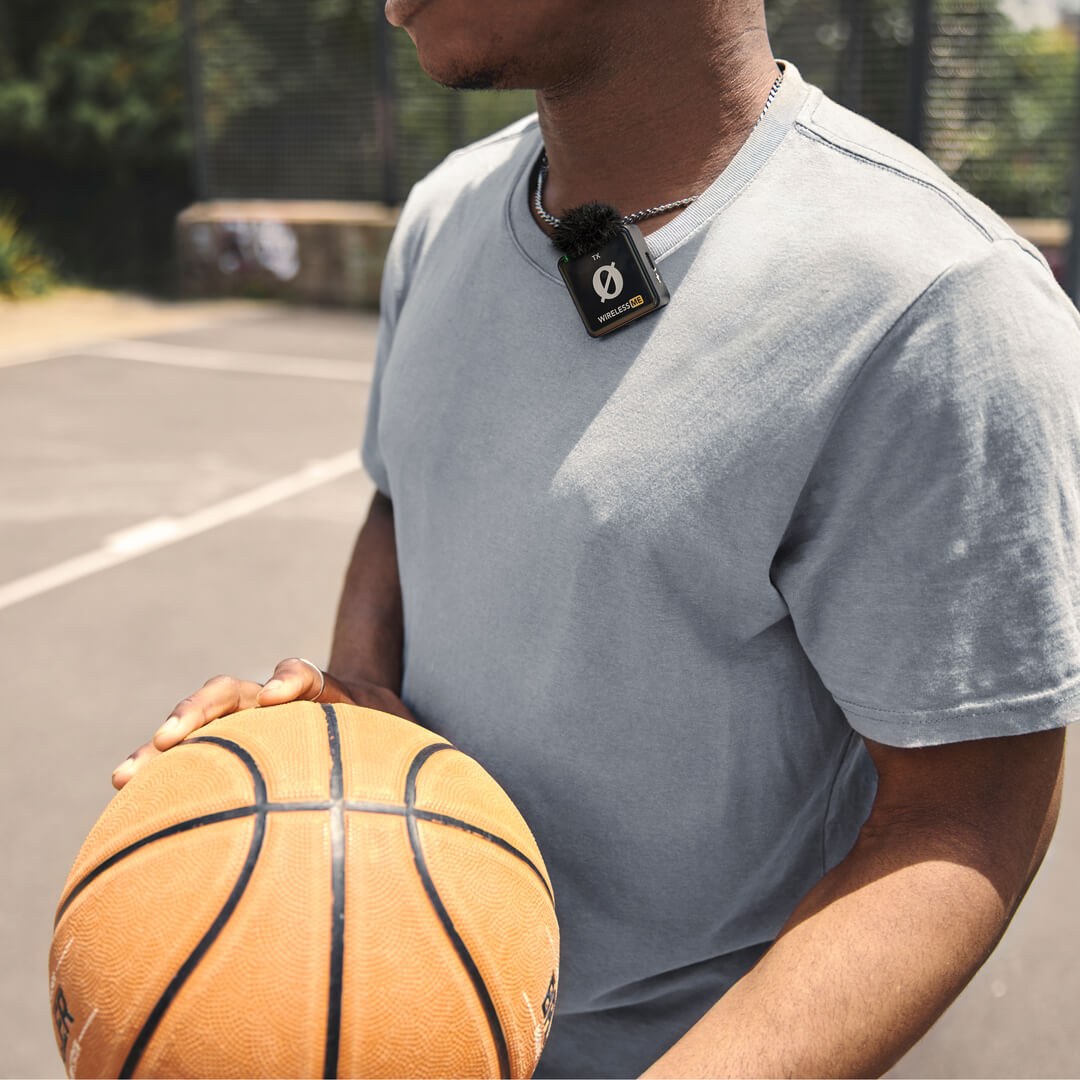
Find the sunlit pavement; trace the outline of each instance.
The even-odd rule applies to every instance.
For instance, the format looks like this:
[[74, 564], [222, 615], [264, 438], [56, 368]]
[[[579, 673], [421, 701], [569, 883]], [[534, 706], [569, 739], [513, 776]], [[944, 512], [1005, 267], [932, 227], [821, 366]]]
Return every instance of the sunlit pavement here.
[[[372, 488], [356, 462], [374, 353], [373, 316], [258, 305], [146, 305], [134, 301], [126, 312], [48, 318], [42, 306], [16, 326], [11, 309], [0, 306], [0, 650], [3, 661], [3, 799], [5, 889], [0, 914], [4, 963], [0, 979], [0, 1074], [44, 1078], [62, 1073], [51, 1029], [47, 957], [54, 907], [77, 847], [110, 797], [109, 772], [164, 719], [173, 703], [219, 671], [260, 678], [284, 655], [325, 660], [341, 577]], [[1066, 1077], [1080, 1075], [1080, 1036], [1075, 1014], [1080, 995], [1080, 952], [1072, 913], [1080, 882], [1080, 803], [1071, 780], [1057, 836], [1046, 864], [1002, 945], [942, 1022], [890, 1075], [901, 1077]], [[1080, 734], [1069, 747], [1075, 773]]]

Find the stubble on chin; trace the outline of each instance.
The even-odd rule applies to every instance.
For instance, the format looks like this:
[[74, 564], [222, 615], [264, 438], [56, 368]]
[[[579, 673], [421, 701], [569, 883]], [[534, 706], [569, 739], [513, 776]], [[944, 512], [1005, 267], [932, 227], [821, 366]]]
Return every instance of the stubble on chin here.
[[507, 88], [507, 78], [505, 66], [473, 69], [462, 68], [457, 71], [432, 75], [434, 80], [445, 87], [461, 91], [503, 89]]

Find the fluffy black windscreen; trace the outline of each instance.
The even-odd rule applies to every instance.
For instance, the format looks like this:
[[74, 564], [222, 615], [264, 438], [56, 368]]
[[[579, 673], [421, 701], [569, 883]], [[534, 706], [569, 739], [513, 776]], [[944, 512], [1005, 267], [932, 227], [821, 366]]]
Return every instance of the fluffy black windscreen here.
[[569, 210], [562, 219], [552, 238], [554, 246], [572, 259], [584, 254], [595, 251], [616, 237], [623, 224], [622, 215], [609, 204], [591, 202]]

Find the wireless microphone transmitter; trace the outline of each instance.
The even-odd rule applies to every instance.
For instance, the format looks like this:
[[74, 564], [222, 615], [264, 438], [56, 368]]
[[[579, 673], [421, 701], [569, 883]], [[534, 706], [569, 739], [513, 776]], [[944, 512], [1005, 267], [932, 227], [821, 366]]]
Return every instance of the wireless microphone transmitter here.
[[661, 308], [669, 302], [670, 295], [654, 263], [643, 235], [636, 225], [621, 225], [615, 236], [594, 251], [572, 258], [565, 254], [557, 265], [588, 333], [594, 337], [603, 336]]

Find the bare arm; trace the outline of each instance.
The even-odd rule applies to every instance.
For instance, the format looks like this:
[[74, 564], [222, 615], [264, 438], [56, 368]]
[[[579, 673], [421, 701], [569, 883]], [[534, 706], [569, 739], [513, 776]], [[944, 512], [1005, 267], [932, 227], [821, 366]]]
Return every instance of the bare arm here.
[[645, 1073], [645, 1077], [816, 1076], [876, 1076], [886, 1071], [923, 1035], [958, 994], [994, 948], [1043, 859], [1057, 819], [1063, 774], [1064, 729], [915, 750], [900, 750], [867, 743], [879, 772], [879, 788], [872, 812], [849, 856], [816, 885], [797, 907], [769, 952], [678, 1042]]
[[358, 536], [347, 572], [338, 608], [328, 672], [344, 686], [360, 681], [389, 689], [399, 695], [401, 687], [404, 633], [402, 603], [397, 561], [393, 506], [389, 499], [377, 492], [374, 497], [366, 520]]

